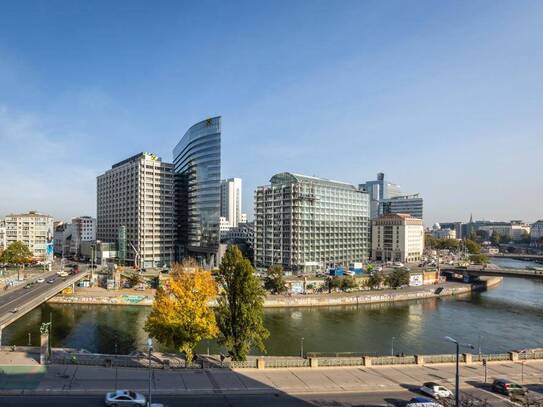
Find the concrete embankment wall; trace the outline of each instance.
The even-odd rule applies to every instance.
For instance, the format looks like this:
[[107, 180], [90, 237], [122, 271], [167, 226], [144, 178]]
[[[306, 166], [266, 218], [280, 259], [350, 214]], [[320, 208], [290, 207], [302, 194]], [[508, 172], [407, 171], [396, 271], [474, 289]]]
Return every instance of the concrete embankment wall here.
[[[350, 294], [331, 294], [283, 296], [267, 296], [264, 306], [268, 308], [289, 307], [307, 307], [353, 305], [392, 302], [404, 301], [464, 294], [474, 291], [480, 291], [498, 285], [502, 282], [502, 277], [487, 277], [479, 284], [450, 287], [445, 286], [440, 293], [436, 294], [438, 286], [422, 287], [417, 290], [405, 291], [401, 290], [391, 291], [376, 291], [358, 292]], [[86, 304], [93, 305], [139, 305], [148, 306], [152, 305], [153, 298], [149, 296], [141, 296], [141, 298], [134, 298], [137, 296], [119, 296], [107, 297], [76, 295], [60, 295], [53, 298], [48, 302], [57, 303]]]

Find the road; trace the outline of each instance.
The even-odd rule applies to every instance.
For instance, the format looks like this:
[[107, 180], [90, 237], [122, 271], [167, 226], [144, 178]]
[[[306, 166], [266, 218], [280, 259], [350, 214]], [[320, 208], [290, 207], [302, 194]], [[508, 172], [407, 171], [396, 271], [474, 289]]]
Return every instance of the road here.
[[[10, 324], [13, 320], [34, 308], [38, 304], [32, 304], [32, 300], [44, 295], [48, 298], [54, 293], [61, 291], [63, 284], [64, 286], [72, 280], [77, 281], [79, 276], [69, 276], [65, 278], [58, 277], [55, 272], [47, 272], [27, 280], [19, 286], [12, 288], [7, 292], [3, 292], [0, 296], [0, 335], [2, 328]], [[35, 282], [29, 288], [23, 288], [30, 282]], [[38, 278], [43, 278], [45, 281], [41, 283], [36, 282]], [[85, 273], [87, 270], [80, 267], [80, 273]], [[51, 279], [55, 281], [51, 283], [46, 282]]]
[[[166, 406], [171, 407], [203, 406], [210, 407], [240, 407], [257, 406], [261, 407], [282, 406], [288, 407], [331, 406], [389, 406], [402, 407], [410, 398], [421, 395], [415, 392], [407, 390], [399, 392], [335, 393], [292, 395], [279, 392], [271, 394], [254, 394], [232, 395], [223, 394], [190, 396], [154, 396], [152, 402], [157, 403], [162, 403]], [[0, 396], [0, 406], [5, 407], [44, 407], [71, 406], [92, 407], [103, 406], [103, 397], [97, 396]], [[464, 394], [469, 394], [481, 400], [487, 400], [489, 406], [509, 406], [513, 405], [503, 397], [483, 390], [474, 388], [465, 391]]]

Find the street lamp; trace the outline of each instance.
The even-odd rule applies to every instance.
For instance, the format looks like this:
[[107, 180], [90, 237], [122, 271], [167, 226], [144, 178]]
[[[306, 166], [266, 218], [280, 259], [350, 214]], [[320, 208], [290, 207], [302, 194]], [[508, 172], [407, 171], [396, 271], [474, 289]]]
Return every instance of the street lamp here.
[[305, 338], [301, 337], [300, 342], [300, 357], [303, 358], [304, 356], [303, 347], [304, 339]]
[[466, 344], [460, 343], [456, 340], [448, 336], [444, 338], [444, 339], [455, 344], [456, 346], [456, 363], [455, 386], [455, 407], [459, 407], [459, 354], [460, 346], [468, 347], [474, 350], [474, 346], [470, 344]]
[[396, 338], [393, 336], [391, 339], [391, 356], [394, 356], [394, 342]]
[[151, 358], [151, 354], [153, 347], [153, 342], [152, 338], [149, 337], [147, 340], [148, 351], [149, 365], [149, 378], [148, 399], [148, 407], [152, 406], [151, 405], [152, 395], [152, 371]]

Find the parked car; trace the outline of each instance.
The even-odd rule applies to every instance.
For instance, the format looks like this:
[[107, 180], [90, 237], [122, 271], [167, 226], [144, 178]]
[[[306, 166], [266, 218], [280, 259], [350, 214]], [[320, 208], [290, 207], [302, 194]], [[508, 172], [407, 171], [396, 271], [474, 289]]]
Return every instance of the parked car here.
[[436, 399], [447, 398], [454, 396], [451, 391], [445, 387], [434, 382], [425, 382], [420, 389], [420, 391]]
[[511, 381], [507, 379], [497, 379], [493, 381], [492, 387], [493, 391], [509, 396], [515, 395], [519, 395], [523, 396], [527, 394], [527, 390], [525, 387]]
[[406, 407], [443, 407], [442, 405], [438, 403], [431, 399], [424, 397], [413, 397], [406, 405]]
[[105, 398], [105, 405], [108, 406], [118, 407], [125, 406], [139, 406], [143, 407], [146, 406], [146, 399], [143, 394], [128, 390], [117, 390], [114, 392], [110, 392], [106, 393]]

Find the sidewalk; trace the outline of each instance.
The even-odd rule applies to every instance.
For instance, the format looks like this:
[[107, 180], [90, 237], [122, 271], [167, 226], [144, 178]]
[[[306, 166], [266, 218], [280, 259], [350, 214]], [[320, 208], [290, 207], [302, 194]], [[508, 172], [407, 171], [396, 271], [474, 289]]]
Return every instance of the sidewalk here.
[[[444, 365], [376, 367], [265, 369], [267, 370], [247, 369], [153, 370], [153, 391], [157, 394], [179, 395], [249, 393], [278, 393], [297, 394], [390, 391], [399, 391], [419, 386], [426, 381], [436, 381], [454, 388], [455, 364], [442, 364]], [[90, 366], [59, 365], [41, 366], [34, 360], [20, 356], [13, 356], [9, 362], [1, 354], [0, 394], [102, 394], [106, 391], [123, 388], [144, 391], [148, 388], [148, 369], [94, 367]], [[524, 362], [524, 367], [518, 362], [488, 362], [488, 383], [499, 377], [509, 378], [520, 382], [523, 369], [524, 384], [541, 384], [543, 376], [543, 361]], [[484, 371], [481, 364], [461, 365], [461, 387], [480, 386], [484, 379]]]

